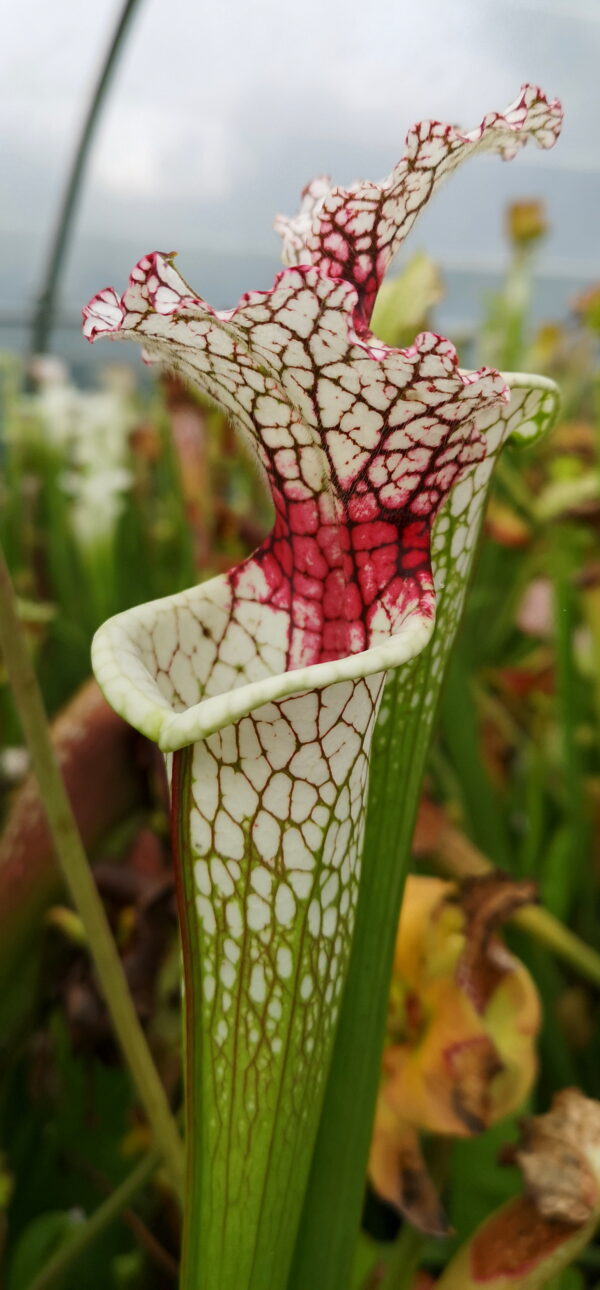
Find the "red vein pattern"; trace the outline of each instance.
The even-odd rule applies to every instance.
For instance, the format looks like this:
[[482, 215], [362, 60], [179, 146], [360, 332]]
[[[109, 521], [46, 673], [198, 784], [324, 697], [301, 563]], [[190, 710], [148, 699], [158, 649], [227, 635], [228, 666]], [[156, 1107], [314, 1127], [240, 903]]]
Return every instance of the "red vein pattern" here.
[[406, 351], [389, 350], [369, 334], [359, 338], [353, 331], [356, 291], [345, 283], [335, 283], [314, 268], [289, 269], [279, 275], [271, 292], [248, 294], [236, 309], [220, 315], [191, 293], [168, 257], [153, 254], [139, 263], [121, 300], [107, 291], [87, 309], [86, 333], [91, 339], [104, 330], [141, 339], [150, 355], [162, 355], [226, 406], [247, 432], [265, 470], [273, 496], [277, 523], [262, 547], [230, 575], [233, 620], [243, 628], [248, 601], [271, 607], [274, 636], [283, 643], [282, 670], [328, 661], [365, 650], [389, 637], [416, 611], [430, 618], [433, 608], [429, 547], [431, 521], [463, 468], [484, 456], [484, 445], [475, 428], [476, 413], [508, 397], [504, 383], [495, 371], [461, 374], [450, 342], [425, 333]]
[[283, 237], [285, 263], [311, 263], [332, 278], [354, 283], [359, 293], [361, 316], [369, 321], [378, 288], [394, 256], [437, 186], [463, 161], [479, 153], [493, 151], [510, 160], [530, 138], [544, 149], [554, 145], [562, 126], [562, 109], [558, 100], [549, 100], [536, 86], [524, 85], [518, 98], [502, 113], [488, 113], [477, 129], [462, 134], [456, 127], [435, 121], [424, 121], [415, 125], [406, 136], [406, 154], [383, 183], [361, 182], [347, 190], [331, 186], [327, 176], [321, 176], [306, 187], [299, 214], [291, 220], [279, 215], [274, 225]]

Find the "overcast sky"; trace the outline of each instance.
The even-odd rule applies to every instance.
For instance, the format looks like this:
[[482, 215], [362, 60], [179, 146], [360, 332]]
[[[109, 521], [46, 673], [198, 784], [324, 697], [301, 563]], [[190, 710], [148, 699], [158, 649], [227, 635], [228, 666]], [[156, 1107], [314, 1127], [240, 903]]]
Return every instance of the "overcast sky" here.
[[[229, 255], [246, 276], [254, 256], [259, 281], [240, 280], [239, 288], [266, 287], [279, 250], [270, 226], [276, 210], [293, 211], [300, 188], [313, 174], [326, 171], [339, 181], [383, 176], [400, 156], [407, 128], [420, 117], [438, 117], [472, 128], [487, 110], [504, 108], [528, 79], [563, 99], [567, 121], [557, 149], [547, 153], [529, 150], [509, 166], [490, 159], [470, 164], [449, 181], [412, 235], [411, 247], [424, 246], [450, 266], [477, 259], [483, 264], [501, 262], [502, 209], [511, 196], [545, 196], [553, 229], [545, 254], [547, 262], [566, 274], [574, 268], [599, 277], [600, 141], [600, 0], [324, 0], [141, 0], [101, 123], [79, 213], [63, 294], [71, 306], [109, 281], [122, 288], [124, 274], [140, 255], [154, 248], [179, 249], [182, 272], [218, 306], [234, 304], [233, 298], [215, 298], [214, 267]], [[0, 148], [2, 172], [0, 306], [31, 298], [84, 105], [122, 0], [22, 0], [4, 8], [0, 49]]]

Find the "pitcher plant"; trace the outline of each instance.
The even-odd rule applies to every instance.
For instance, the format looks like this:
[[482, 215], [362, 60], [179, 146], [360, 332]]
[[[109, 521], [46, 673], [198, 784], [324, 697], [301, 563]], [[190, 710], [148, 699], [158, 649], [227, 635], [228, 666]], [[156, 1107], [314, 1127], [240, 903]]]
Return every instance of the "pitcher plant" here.
[[[555, 387], [541, 378], [462, 370], [450, 341], [424, 332], [407, 349], [391, 349], [369, 330], [369, 322], [382, 277], [434, 188], [466, 157], [490, 150], [511, 158], [528, 139], [549, 148], [560, 130], [561, 107], [528, 85], [507, 112], [490, 114], [470, 133], [429, 121], [409, 131], [405, 156], [383, 183], [359, 183], [346, 190], [319, 179], [307, 187], [298, 217], [278, 220], [286, 265], [269, 291], [249, 291], [232, 310], [215, 311], [190, 289], [168, 254], [148, 254], [135, 267], [123, 297], [105, 289], [85, 308], [85, 335], [138, 340], [148, 360], [166, 365], [224, 407], [247, 442], [272, 493], [273, 530], [258, 549], [237, 567], [190, 590], [122, 613], [100, 628], [93, 649], [94, 671], [112, 707], [168, 754], [171, 768], [173, 834], [185, 974], [188, 1170], [182, 1285], [187, 1290], [281, 1290], [288, 1285], [307, 1187], [348, 968], [357, 907], [373, 954], [372, 885], [361, 883], [372, 739], [388, 672], [394, 678], [383, 705], [371, 791], [372, 837], [365, 851], [371, 874], [378, 861], [373, 841], [389, 824], [389, 802], [405, 817], [407, 843], [445, 659], [457, 626], [493, 464], [505, 438], [529, 440], [550, 422], [556, 406]], [[403, 866], [396, 862], [388, 891], [385, 864], [373, 907], [385, 902], [379, 936], [393, 945]], [[346, 990], [342, 1025], [351, 1030], [352, 992]]]

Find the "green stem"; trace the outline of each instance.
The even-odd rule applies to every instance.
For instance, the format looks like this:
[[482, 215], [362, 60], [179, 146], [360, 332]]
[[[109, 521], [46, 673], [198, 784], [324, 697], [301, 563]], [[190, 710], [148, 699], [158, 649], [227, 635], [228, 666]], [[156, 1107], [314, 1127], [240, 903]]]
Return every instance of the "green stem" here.
[[462, 641], [449, 661], [446, 682], [441, 704], [441, 728], [452, 763], [457, 772], [465, 811], [476, 840], [496, 863], [509, 867], [510, 847], [504, 816], [489, 779], [481, 753], [481, 731], [472, 682], [472, 667], [469, 657], [469, 642]]
[[373, 1290], [377, 1286], [385, 1265], [385, 1258], [387, 1251], [385, 1244], [378, 1242], [372, 1238], [361, 1228], [358, 1232], [354, 1251], [352, 1277], [347, 1290]]
[[[531, 905], [518, 910], [510, 920], [596, 987], [600, 988], [600, 953], [582, 940], [543, 906]], [[482, 875], [491, 872], [494, 866], [486, 856], [456, 829], [450, 827], [445, 830], [434, 859], [435, 867], [453, 878], [460, 879]]]
[[547, 910], [541, 907], [531, 906], [519, 911], [512, 917], [515, 924], [553, 952], [559, 958], [596, 987], [600, 989], [600, 954], [567, 928]]
[[410, 1290], [414, 1275], [418, 1268], [425, 1241], [424, 1236], [409, 1225], [405, 1224], [392, 1248], [383, 1278], [377, 1290]]
[[100, 71], [100, 75], [91, 98], [73, 158], [48, 256], [31, 331], [31, 354], [46, 352], [55, 310], [57, 291], [86, 166], [95, 131], [111, 78], [126, 32], [139, 0], [126, 0]]
[[133, 1004], [125, 975], [103, 906], [96, 888], [54, 751], [40, 689], [17, 611], [15, 595], [3, 550], [0, 545], [0, 647], [18, 711], [57, 856], [65, 881], [84, 926], [94, 964], [124, 1057], [136, 1086], [156, 1143], [167, 1164], [178, 1194], [182, 1194], [183, 1166], [183, 1148], [166, 1096]]
[[80, 1224], [70, 1238], [57, 1250], [30, 1284], [27, 1290], [48, 1290], [72, 1265], [89, 1245], [118, 1217], [153, 1174], [160, 1162], [159, 1152], [151, 1151], [143, 1157], [132, 1171], [91, 1216]]
[[573, 656], [573, 637], [575, 628], [574, 595], [571, 580], [571, 572], [559, 531], [555, 564], [554, 613], [556, 636], [557, 697], [558, 713], [562, 738], [562, 770], [565, 786], [565, 812], [571, 819], [575, 828], [585, 817], [582, 787], [581, 755], [577, 740], [577, 724], [578, 712], [575, 671]]
[[583, 589], [582, 598], [583, 613], [592, 638], [593, 678], [593, 695], [595, 704], [597, 728], [600, 734], [600, 585], [594, 584]]

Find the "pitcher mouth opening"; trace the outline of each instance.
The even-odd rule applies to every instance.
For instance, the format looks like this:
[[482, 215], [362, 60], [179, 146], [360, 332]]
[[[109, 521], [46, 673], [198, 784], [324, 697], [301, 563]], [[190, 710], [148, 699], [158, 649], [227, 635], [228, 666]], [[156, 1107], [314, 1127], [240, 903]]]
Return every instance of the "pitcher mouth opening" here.
[[160, 745], [164, 752], [173, 752], [233, 723], [262, 705], [342, 681], [373, 675], [410, 660], [426, 646], [434, 627], [434, 594], [432, 588], [396, 622], [394, 632], [367, 649], [303, 666], [286, 668], [286, 638], [281, 630], [284, 620], [255, 601], [235, 599], [227, 576], [221, 575], [190, 590], [131, 609], [107, 621], [96, 634], [92, 648], [93, 670], [108, 701], [129, 723]]

